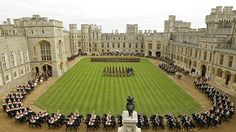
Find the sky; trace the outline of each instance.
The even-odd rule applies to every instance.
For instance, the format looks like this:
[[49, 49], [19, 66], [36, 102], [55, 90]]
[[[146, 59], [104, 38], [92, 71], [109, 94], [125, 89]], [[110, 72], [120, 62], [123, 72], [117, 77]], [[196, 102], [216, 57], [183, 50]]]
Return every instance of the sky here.
[[125, 32], [126, 28], [126, 24], [138, 24], [140, 30], [149, 30], [147, 29], [156, 30], [159, 32], [163, 32], [164, 28], [164, 20], [167, 20], [169, 15], [176, 15], [176, 20], [182, 20], [187, 22], [191, 22], [192, 28], [202, 28], [206, 27], [205, 22], [205, 16], [210, 14], [211, 8], [215, 8], [217, 6], [234, 6], [234, 10], [236, 10], [236, 0], [160, 0], [94, 0], [0, 0], [0, 23], [1, 23], [8, 18], [14, 19], [24, 17], [29, 17], [35, 14], [52, 19], [63, 21], [63, 24], [66, 30], [68, 30], [69, 24], [78, 24], [80, 30], [80, 24], [96, 24], [102, 27], [102, 32], [110, 32], [117, 29], [121, 32]]

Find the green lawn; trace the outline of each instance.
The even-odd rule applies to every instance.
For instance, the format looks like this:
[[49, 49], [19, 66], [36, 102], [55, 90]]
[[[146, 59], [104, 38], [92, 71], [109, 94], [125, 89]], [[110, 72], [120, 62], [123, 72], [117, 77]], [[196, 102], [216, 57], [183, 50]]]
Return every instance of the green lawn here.
[[[34, 102], [35, 105], [50, 112], [55, 112], [59, 109], [61, 113], [67, 114], [77, 110], [83, 114], [91, 113], [94, 109], [98, 115], [99, 114], [107, 113], [109, 111], [113, 114], [121, 114], [125, 107], [127, 96], [132, 95], [135, 99], [135, 110], [148, 115], [154, 114], [158, 112], [162, 114], [171, 112], [175, 114], [196, 112], [202, 109], [201, 105], [198, 103], [180, 87], [165, 75], [159, 68], [155, 67], [152, 63], [145, 59], [141, 59], [141, 62], [136, 63], [118, 62], [90, 62], [89, 58], [84, 58], [71, 69], [58, 79], [55, 84], [51, 87]], [[134, 77], [103, 77], [103, 69], [108, 66], [133, 67], [136, 72]]]

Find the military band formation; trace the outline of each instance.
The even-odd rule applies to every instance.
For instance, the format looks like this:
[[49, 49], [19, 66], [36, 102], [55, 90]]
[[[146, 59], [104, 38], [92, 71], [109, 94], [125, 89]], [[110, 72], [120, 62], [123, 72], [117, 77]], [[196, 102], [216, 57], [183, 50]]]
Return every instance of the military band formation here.
[[135, 75], [135, 70], [131, 67], [105, 67], [103, 71], [103, 76], [112, 77], [130, 77]]

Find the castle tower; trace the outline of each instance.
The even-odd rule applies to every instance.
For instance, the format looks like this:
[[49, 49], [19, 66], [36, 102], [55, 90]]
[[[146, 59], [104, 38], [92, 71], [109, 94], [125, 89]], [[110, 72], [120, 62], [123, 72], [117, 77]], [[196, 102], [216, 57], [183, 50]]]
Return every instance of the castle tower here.
[[127, 25], [126, 29], [127, 27], [126, 32], [127, 34], [132, 36], [137, 34], [138, 32], [138, 24], [127, 24]]
[[52, 74], [52, 76], [56, 76], [57, 77], [62, 75], [67, 69], [66, 65], [66, 61], [63, 31], [63, 24], [61, 21], [45, 18], [47, 17], [41, 17], [38, 15], [33, 15], [33, 17], [27, 17], [15, 20], [16, 26], [20, 26], [19, 27], [23, 25], [24, 31], [25, 29], [25, 34], [28, 40], [28, 49], [31, 62], [31, 66], [34, 70], [33, 71], [34, 73], [38, 73], [47, 72]]

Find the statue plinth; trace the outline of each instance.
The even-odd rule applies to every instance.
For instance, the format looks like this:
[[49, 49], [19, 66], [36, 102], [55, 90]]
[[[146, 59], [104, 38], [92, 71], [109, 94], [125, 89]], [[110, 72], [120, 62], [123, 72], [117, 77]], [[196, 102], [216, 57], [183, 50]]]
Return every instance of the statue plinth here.
[[136, 126], [137, 122], [138, 122], [138, 118], [137, 113], [136, 111], [133, 111], [132, 116], [129, 116], [129, 112], [127, 111], [123, 111], [122, 118], [122, 120], [123, 126], [118, 128], [118, 132], [141, 132], [141, 129]]

